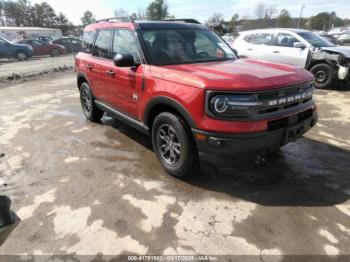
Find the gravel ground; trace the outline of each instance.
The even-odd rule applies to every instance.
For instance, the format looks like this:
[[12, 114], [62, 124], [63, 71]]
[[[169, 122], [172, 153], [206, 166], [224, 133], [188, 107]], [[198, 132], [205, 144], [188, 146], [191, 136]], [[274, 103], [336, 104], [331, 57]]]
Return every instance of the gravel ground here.
[[10, 78], [23, 77], [27, 76], [36, 75], [45, 72], [53, 71], [64, 68], [72, 68], [74, 65], [74, 57], [71, 53], [66, 55], [57, 57], [38, 57], [30, 58], [29, 60], [20, 62], [12, 60], [0, 59], [0, 82], [2, 78], [4, 80]]
[[74, 73], [55, 74], [51, 79], [30, 82], [0, 89], [0, 102], [7, 109], [0, 114], [0, 152], [6, 155], [0, 159], [0, 191], [13, 199], [13, 209], [22, 220], [11, 236], [0, 249], [0, 254], [55, 255], [86, 255], [97, 256], [127, 254], [168, 254], [255, 255], [257, 260], [268, 260], [268, 255], [276, 255], [277, 261], [287, 261], [287, 255], [350, 255], [350, 89], [333, 91], [317, 90], [315, 97], [319, 107], [320, 123], [302, 139], [283, 148], [279, 154], [260, 165], [246, 165], [231, 169], [194, 174], [190, 179], [178, 180], [165, 174], [151, 149], [149, 138], [105, 115], [102, 125], [86, 122], [81, 112]]

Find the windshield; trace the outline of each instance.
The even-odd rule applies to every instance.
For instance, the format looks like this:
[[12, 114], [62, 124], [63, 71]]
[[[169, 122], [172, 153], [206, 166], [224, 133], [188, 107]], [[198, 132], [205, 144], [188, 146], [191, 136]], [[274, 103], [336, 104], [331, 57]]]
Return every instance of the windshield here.
[[176, 64], [205, 62], [229, 60], [235, 59], [237, 58], [232, 49], [214, 33], [208, 30], [196, 30], [190, 29], [174, 30], [176, 29], [168, 30], [147, 30], [141, 31], [141, 36], [146, 48], [151, 64], [158, 65], [165, 65]]
[[12, 43], [7, 40], [8, 39], [2, 38], [0, 38], [0, 42], [5, 43], [11, 44]]
[[332, 47], [336, 46], [327, 40], [311, 32], [301, 32], [297, 34], [299, 35], [312, 45], [312, 46], [320, 48], [321, 47]]

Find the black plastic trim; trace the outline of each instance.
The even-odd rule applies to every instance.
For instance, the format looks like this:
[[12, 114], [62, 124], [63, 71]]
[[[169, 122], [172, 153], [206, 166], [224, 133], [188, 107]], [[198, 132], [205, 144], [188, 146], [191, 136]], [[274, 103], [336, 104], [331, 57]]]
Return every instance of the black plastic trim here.
[[[312, 116], [296, 124], [290, 125], [276, 130], [253, 133], [226, 134], [209, 132], [192, 128], [192, 132], [195, 134], [200, 134], [205, 135], [206, 139], [204, 140], [195, 139], [198, 150], [199, 158], [201, 161], [221, 167], [230, 167], [235, 165], [238, 160], [248, 160], [250, 161], [256, 157], [265, 155], [293, 141], [298, 139], [316, 125], [318, 119], [318, 115], [315, 111]], [[290, 138], [288, 137], [288, 133], [294, 130], [295, 127], [301, 131], [298, 136]]]
[[165, 96], [160, 96], [151, 100], [147, 105], [145, 109], [144, 117], [145, 123], [148, 127], [150, 125], [149, 121], [150, 113], [154, 106], [156, 106], [162, 104], [172, 107], [180, 113], [187, 123], [191, 128], [196, 128], [196, 124], [192, 118], [190, 114], [183, 106], [173, 99]]
[[95, 103], [97, 107], [111, 115], [112, 117], [116, 118], [121, 121], [131, 126], [141, 132], [147, 135], [149, 135], [149, 128], [143, 123], [119, 111], [111, 106], [108, 105], [102, 102], [95, 100]]

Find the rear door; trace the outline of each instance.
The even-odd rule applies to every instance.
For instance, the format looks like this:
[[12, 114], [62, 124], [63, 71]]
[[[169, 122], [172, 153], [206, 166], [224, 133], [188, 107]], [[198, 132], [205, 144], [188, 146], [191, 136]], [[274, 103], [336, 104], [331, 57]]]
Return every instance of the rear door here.
[[47, 51], [45, 49], [45, 44], [43, 42], [35, 40], [30, 40], [30, 44], [33, 48], [35, 56], [36, 55], [46, 55], [47, 53]]
[[300, 67], [305, 68], [307, 60], [309, 53], [309, 48], [305, 47], [306, 48], [298, 48], [294, 47], [294, 43], [301, 42], [296, 37], [288, 33], [283, 33], [281, 32], [276, 34], [276, 41], [271, 52], [271, 56], [270, 60], [276, 62], [295, 65]]
[[107, 103], [107, 104], [111, 104], [112, 102], [110, 98], [112, 96], [107, 92], [107, 88], [110, 83], [108, 74], [108, 70], [113, 67], [113, 63], [111, 53], [112, 30], [108, 29], [98, 30], [94, 44], [91, 50], [91, 56], [88, 56], [84, 63], [86, 68], [88, 71], [88, 76], [90, 83], [93, 87], [93, 91], [94, 95], [97, 99]]
[[262, 32], [258, 33], [254, 33], [246, 35], [243, 39], [246, 43], [245, 45], [240, 48], [243, 49], [240, 53], [241, 54], [242, 51], [242, 56], [244, 56], [250, 58], [268, 60], [269, 58], [269, 54], [271, 53], [274, 40], [274, 35], [273, 33], [265, 32]]

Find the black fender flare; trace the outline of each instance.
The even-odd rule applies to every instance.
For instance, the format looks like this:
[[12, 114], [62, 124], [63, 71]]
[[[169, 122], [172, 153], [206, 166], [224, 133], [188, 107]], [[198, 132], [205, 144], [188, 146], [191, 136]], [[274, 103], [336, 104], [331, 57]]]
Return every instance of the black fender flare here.
[[81, 72], [78, 72], [77, 75], [77, 87], [80, 88], [79, 83], [79, 79], [82, 79], [83, 78], [85, 82], [87, 82], [89, 85], [90, 87], [91, 85], [88, 79], [88, 78], [85, 73]]
[[197, 128], [197, 126], [191, 115], [180, 103], [173, 99], [169, 97], [165, 96], [158, 96], [158, 97], [151, 99], [146, 106], [144, 112], [144, 121], [147, 126], [150, 126], [150, 114], [153, 108], [158, 105], [165, 105], [171, 107], [180, 113], [181, 115], [187, 123], [191, 128]]

